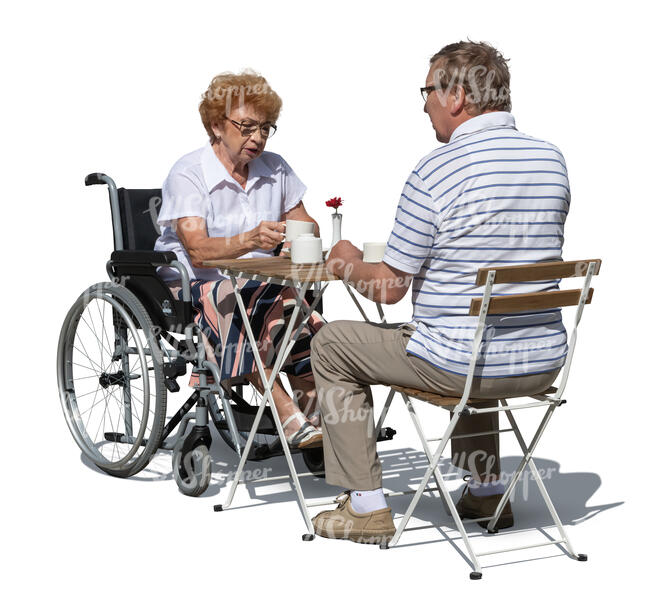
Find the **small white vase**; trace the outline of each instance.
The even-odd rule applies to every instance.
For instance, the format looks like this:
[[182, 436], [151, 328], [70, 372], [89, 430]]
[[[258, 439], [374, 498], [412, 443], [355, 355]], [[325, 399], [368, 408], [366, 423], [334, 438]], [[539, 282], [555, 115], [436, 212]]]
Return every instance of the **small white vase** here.
[[341, 239], [341, 232], [342, 214], [338, 213], [334, 213], [332, 216], [332, 239], [330, 249], [334, 247]]
[[325, 256], [325, 259], [329, 258], [332, 252], [332, 248], [341, 240], [341, 222], [343, 219], [343, 214], [335, 213], [332, 216], [332, 243]]

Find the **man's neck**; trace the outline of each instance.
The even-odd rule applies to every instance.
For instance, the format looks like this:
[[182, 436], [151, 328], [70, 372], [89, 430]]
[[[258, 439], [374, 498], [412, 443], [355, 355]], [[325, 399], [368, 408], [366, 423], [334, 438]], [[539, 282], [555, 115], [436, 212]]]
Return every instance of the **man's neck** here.
[[493, 109], [487, 110], [481, 113], [470, 114], [463, 108], [462, 112], [457, 116], [451, 118], [450, 130], [449, 133], [448, 138], [445, 142], [449, 142], [453, 134], [459, 126], [473, 118], [477, 116], [497, 111]]

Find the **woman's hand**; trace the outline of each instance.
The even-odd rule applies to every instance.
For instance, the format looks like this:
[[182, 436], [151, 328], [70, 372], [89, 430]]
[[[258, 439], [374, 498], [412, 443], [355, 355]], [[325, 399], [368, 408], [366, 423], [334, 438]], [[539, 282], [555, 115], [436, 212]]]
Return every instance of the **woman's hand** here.
[[209, 237], [207, 230], [205, 219], [198, 217], [184, 217], [178, 219], [176, 226], [176, 233], [181, 243], [187, 252], [194, 267], [204, 268], [204, 261], [211, 260], [234, 259], [246, 254], [255, 249], [274, 249], [284, 238], [285, 223], [281, 222], [263, 221], [255, 228], [250, 231], [240, 233], [231, 237]]
[[246, 241], [251, 250], [256, 249], [272, 250], [280, 243], [284, 240], [285, 222], [265, 221], [261, 221], [257, 227], [245, 233], [246, 237]]

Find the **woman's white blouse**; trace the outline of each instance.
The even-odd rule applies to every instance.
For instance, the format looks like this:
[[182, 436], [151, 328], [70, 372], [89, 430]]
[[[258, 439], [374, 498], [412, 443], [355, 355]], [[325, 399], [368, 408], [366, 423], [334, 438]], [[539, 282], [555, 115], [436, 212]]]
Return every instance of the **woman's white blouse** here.
[[[187, 267], [190, 278], [217, 280], [225, 277], [219, 270], [193, 267], [189, 257], [176, 234], [176, 223], [179, 218], [196, 216], [205, 219], [209, 237], [229, 237], [251, 230], [263, 220], [278, 221], [287, 212], [301, 201], [307, 189], [281, 155], [264, 151], [261, 155], [248, 163], [249, 171], [245, 189], [230, 176], [209, 143], [202, 148], [185, 155], [175, 163], [162, 187], [162, 204], [156, 221], [162, 229], [154, 247], [155, 251], [174, 251], [178, 259]], [[179, 280], [178, 271], [163, 266], [158, 271], [166, 281]], [[258, 249], [239, 257], [260, 257], [273, 255], [271, 250]]]

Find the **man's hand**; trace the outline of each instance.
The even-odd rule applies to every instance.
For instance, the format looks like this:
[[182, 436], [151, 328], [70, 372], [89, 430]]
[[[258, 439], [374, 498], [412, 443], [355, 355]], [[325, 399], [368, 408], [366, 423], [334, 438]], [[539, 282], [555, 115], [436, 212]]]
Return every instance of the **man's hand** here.
[[245, 233], [246, 241], [251, 250], [256, 249], [272, 250], [280, 243], [284, 240], [284, 234], [286, 227], [285, 222], [265, 221], [261, 221], [257, 227]]
[[334, 246], [326, 262], [326, 267], [329, 272], [351, 284], [360, 293], [373, 301], [390, 304], [396, 303], [404, 297], [411, 284], [413, 275], [398, 270], [382, 261], [378, 263], [369, 263], [363, 262], [363, 253], [348, 240], [342, 240]]
[[326, 263], [326, 269], [331, 273], [343, 279], [346, 275], [346, 267], [350, 265], [355, 260], [362, 260], [363, 254], [361, 250], [357, 248], [348, 240], [341, 240], [332, 248]]

